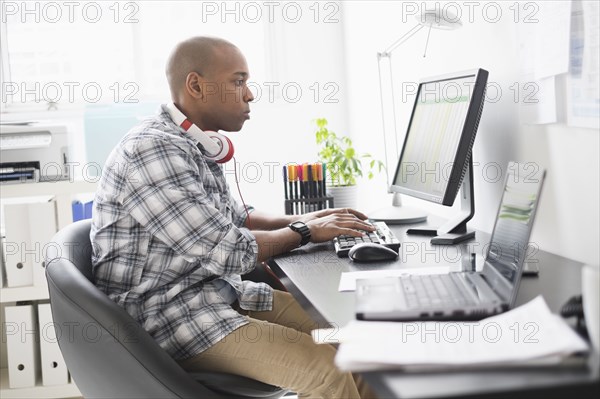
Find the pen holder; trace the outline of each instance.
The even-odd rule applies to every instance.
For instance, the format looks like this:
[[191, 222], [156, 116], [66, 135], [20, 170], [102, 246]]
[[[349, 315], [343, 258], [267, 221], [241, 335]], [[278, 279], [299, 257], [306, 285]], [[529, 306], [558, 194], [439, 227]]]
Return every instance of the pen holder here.
[[323, 197], [317, 197], [294, 199], [288, 199], [284, 200], [285, 208], [285, 215], [299, 215], [318, 210], [333, 208], [334, 206], [334, 198], [331, 196], [327, 196]]

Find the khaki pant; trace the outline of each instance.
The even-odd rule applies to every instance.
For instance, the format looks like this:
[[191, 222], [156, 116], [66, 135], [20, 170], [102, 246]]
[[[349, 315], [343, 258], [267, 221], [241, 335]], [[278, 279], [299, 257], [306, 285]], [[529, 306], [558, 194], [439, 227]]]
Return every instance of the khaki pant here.
[[356, 381], [352, 374], [339, 371], [334, 364], [335, 348], [329, 345], [316, 345], [309, 332], [317, 326], [289, 293], [280, 291], [274, 291], [273, 310], [260, 312], [237, 310], [248, 317], [249, 323], [236, 330], [214, 346], [196, 356], [179, 362], [183, 368], [189, 371], [205, 371], [224, 372], [243, 376], [296, 392], [300, 397], [344, 399], [374, 397], [367, 386], [357, 376]]

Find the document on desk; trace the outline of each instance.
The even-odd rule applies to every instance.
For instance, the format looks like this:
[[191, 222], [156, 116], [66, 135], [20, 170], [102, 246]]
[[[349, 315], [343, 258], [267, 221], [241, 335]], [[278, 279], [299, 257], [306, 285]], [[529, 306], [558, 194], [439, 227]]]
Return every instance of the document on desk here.
[[354, 321], [339, 330], [331, 329], [313, 331], [313, 339], [320, 343], [341, 343], [335, 359], [336, 364], [341, 370], [362, 371], [385, 369], [401, 369], [417, 371], [492, 366], [521, 366], [559, 363], [571, 354], [588, 351], [588, 345], [558, 316], [551, 313], [542, 296], [538, 297], [528, 303], [503, 314], [475, 322], [388, 322]]

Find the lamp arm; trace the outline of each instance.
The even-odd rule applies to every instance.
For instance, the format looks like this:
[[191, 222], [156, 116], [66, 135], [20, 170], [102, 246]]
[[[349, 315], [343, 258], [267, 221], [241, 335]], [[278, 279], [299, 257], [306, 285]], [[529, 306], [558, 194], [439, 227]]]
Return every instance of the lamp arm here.
[[[383, 94], [383, 89], [381, 67], [381, 62], [382, 54], [378, 52], [378, 72], [379, 82], [380, 102], [381, 110], [382, 124], [384, 144], [384, 157], [386, 172], [386, 184], [389, 192], [390, 192], [389, 165], [387, 153], [387, 140], [385, 115], [385, 108]], [[389, 54], [386, 56], [389, 57]]]
[[391, 53], [399, 46], [415, 34], [425, 26], [419, 23], [418, 23], [410, 30], [385, 49], [381, 54], [384, 56], [388, 55]]
[[[391, 89], [392, 115], [394, 135], [396, 141], [395, 145], [396, 149], [396, 156], [399, 156], [399, 145], [397, 131], [397, 124], [395, 112], [395, 99], [393, 87], [392, 61], [391, 54], [392, 52], [425, 26], [421, 24], [417, 24], [406, 33], [389, 46], [384, 51], [377, 54], [378, 66], [379, 83], [380, 101], [384, 142], [384, 148], [387, 148], [387, 137], [385, 115], [385, 111], [381, 65], [382, 58], [387, 58], [389, 65], [389, 70], [388, 70]], [[386, 182], [389, 192], [391, 193], [390, 187], [389, 168], [389, 164], [387, 150], [384, 151], [384, 156], [386, 171]]]

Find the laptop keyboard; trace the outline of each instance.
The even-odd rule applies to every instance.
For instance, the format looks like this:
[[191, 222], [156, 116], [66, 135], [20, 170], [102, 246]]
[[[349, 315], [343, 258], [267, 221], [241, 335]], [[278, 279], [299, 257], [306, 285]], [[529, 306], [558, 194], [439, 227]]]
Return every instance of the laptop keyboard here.
[[376, 231], [370, 232], [365, 231], [365, 234], [361, 237], [356, 237], [343, 235], [333, 239], [334, 246], [336, 253], [339, 257], [347, 257], [350, 250], [356, 244], [367, 242], [371, 242], [383, 245], [392, 249], [397, 252], [399, 252], [400, 242], [395, 235], [394, 235], [385, 222], [370, 222], [376, 229]]
[[464, 288], [457, 283], [451, 274], [442, 274], [438, 275], [417, 275], [401, 276], [400, 281], [408, 308], [436, 307], [442, 305], [461, 306], [470, 305], [476, 303], [464, 293]]

